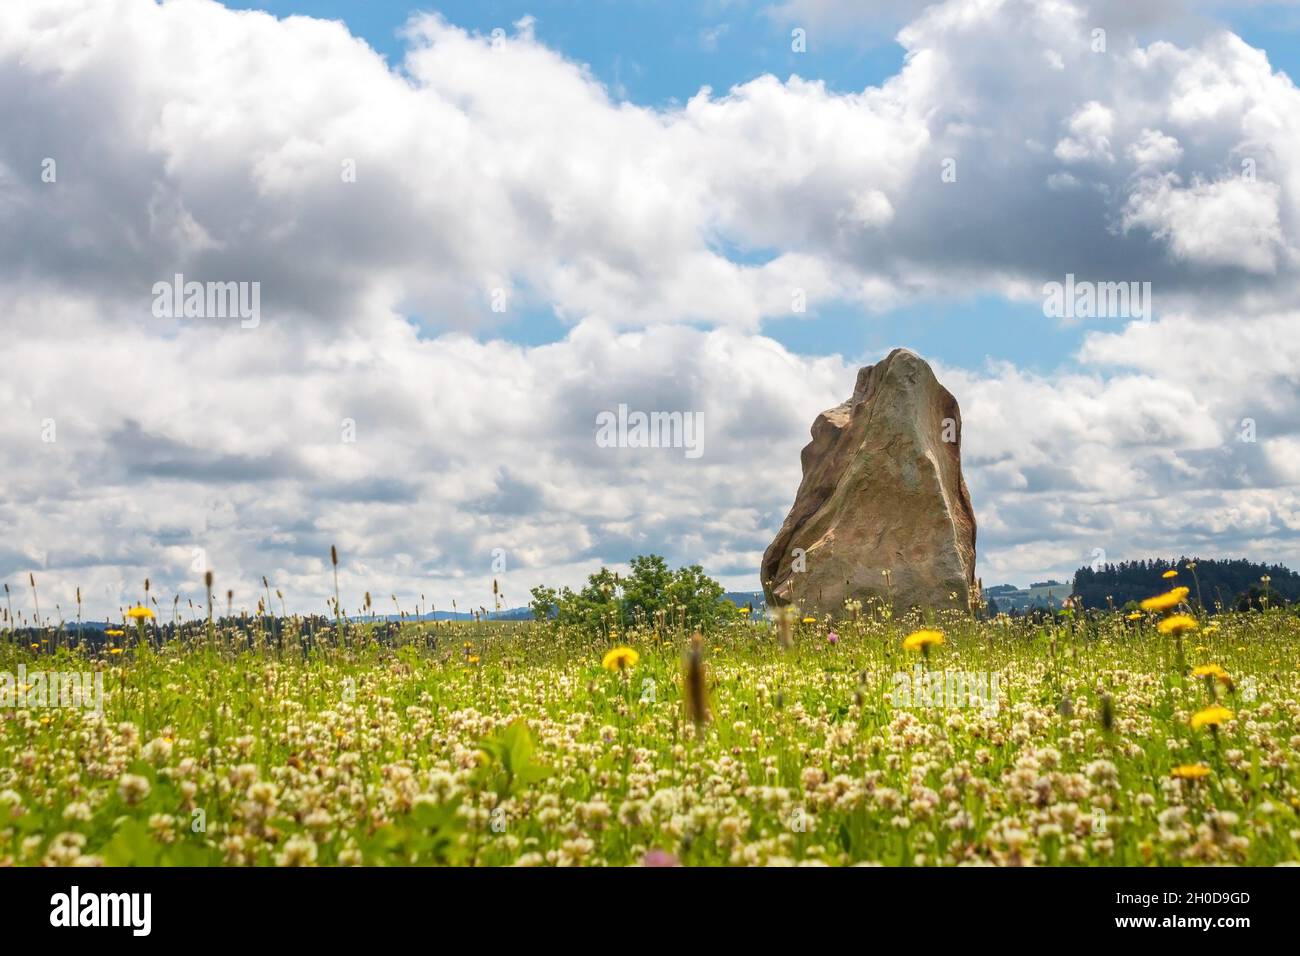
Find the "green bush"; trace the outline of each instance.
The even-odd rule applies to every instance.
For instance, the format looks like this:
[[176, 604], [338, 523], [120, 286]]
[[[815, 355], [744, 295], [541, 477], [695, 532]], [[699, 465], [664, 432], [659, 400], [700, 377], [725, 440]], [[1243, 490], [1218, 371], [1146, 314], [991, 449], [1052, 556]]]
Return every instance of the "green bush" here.
[[710, 630], [726, 618], [729, 607], [721, 600], [724, 590], [720, 584], [706, 575], [699, 564], [671, 570], [660, 555], [643, 555], [632, 558], [630, 574], [623, 576], [604, 567], [590, 576], [586, 585], [576, 592], [569, 588], [556, 589], [540, 586], [532, 589], [530, 607], [538, 620], [553, 620], [561, 626], [572, 626], [605, 633], [638, 625], [655, 627], [678, 626], [690, 629]]

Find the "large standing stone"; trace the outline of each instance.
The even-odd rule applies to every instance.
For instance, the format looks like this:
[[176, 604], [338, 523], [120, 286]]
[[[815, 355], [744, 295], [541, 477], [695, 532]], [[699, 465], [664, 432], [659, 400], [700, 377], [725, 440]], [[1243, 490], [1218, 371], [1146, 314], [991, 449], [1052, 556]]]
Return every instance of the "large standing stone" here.
[[882, 362], [860, 369], [851, 400], [818, 415], [811, 428], [812, 440], [801, 452], [803, 477], [790, 513], [762, 559], [761, 578], [769, 607], [794, 603], [804, 611], [843, 614], [846, 599], [884, 598], [900, 612], [910, 607], [968, 607], [974, 586], [976, 524], [960, 462], [961, 419], [957, 401], [937, 380], [927, 363], [911, 351], [896, 348]]

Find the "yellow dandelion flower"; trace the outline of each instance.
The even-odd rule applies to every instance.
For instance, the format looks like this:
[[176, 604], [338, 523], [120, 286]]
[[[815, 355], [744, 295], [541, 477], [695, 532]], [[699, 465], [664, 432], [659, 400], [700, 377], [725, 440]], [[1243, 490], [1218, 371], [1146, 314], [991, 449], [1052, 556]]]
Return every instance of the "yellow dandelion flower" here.
[[109, 653], [115, 655], [119, 655], [123, 653], [123, 648], [118, 647], [114, 647], [109, 649]]
[[155, 617], [154, 612], [146, 606], [136, 606], [127, 611], [127, 616], [136, 620], [147, 619], [151, 619]]
[[1203, 764], [1191, 764], [1189, 765], [1181, 765], [1173, 768], [1170, 775], [1175, 778], [1189, 780], [1194, 780], [1203, 778], [1211, 774], [1211, 769]]
[[1193, 669], [1191, 673], [1193, 677], [1212, 677], [1219, 678], [1227, 676], [1226, 671], [1218, 664], [1199, 665]]
[[802, 624], [815, 624], [817, 619], [812, 616], [807, 616], [802, 619]]
[[1186, 587], [1177, 587], [1166, 593], [1152, 597], [1140, 602], [1140, 608], [1144, 611], [1151, 611], [1158, 612], [1168, 610], [1180, 604], [1187, 596], [1190, 590]]
[[467, 658], [468, 664], [475, 664], [479, 663], [480, 659], [479, 655], [471, 655]]
[[1167, 579], [1171, 579], [1177, 577], [1179, 572], [1174, 569], [1170, 569], [1162, 574], [1162, 578]]
[[104, 632], [107, 637], [122, 637], [125, 632], [119, 629], [109, 629]]
[[1135, 621], [1139, 620], [1143, 618], [1143, 614], [1140, 612], [1132, 612], [1126, 615], [1126, 620], [1131, 621]]
[[635, 666], [639, 660], [639, 653], [630, 647], [621, 646], [613, 649], [606, 653], [602, 660], [602, 668], [613, 671], [623, 671]]
[[1212, 727], [1218, 727], [1233, 717], [1233, 712], [1224, 707], [1216, 705], [1202, 710], [1192, 716], [1190, 724], [1193, 729], [1200, 729], [1207, 726]]
[[904, 640], [902, 645], [905, 650], [922, 650], [932, 646], [942, 645], [945, 641], [942, 633], [934, 630], [921, 630], [908, 635]]
[[1160, 634], [1181, 634], [1196, 631], [1198, 624], [1194, 618], [1185, 614], [1176, 614], [1161, 620], [1156, 627]]

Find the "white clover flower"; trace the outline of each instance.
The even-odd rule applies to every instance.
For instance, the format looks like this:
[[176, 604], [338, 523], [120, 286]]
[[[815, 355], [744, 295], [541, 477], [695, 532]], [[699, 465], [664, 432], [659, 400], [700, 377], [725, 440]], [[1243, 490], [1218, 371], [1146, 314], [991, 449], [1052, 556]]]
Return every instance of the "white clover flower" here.
[[90, 805], [83, 801], [79, 801], [68, 804], [64, 809], [62, 815], [64, 820], [84, 822], [91, 820], [93, 815]]
[[147, 799], [151, 791], [151, 786], [148, 780], [141, 776], [127, 773], [120, 776], [118, 783], [118, 795], [129, 805], [134, 806]]

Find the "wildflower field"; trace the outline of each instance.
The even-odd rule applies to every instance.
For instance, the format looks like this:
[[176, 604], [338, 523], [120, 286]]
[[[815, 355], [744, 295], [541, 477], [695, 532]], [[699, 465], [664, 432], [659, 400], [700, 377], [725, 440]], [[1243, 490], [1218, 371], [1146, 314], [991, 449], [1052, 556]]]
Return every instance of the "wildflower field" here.
[[960, 865], [1267, 865], [1300, 861], [1300, 681], [1297, 677], [1300, 617], [1273, 609], [1169, 624], [1170, 616], [1108, 612], [1039, 622], [951, 615], [920, 621], [865, 614], [855, 621], [730, 622], [699, 639], [682, 630], [645, 628], [603, 635], [546, 624], [461, 623], [347, 624], [336, 640], [307, 642], [292, 617], [250, 632], [200, 624], [174, 641], [151, 641], [146, 621], [99, 650], [11, 642], [0, 647], [4, 671], [92, 671], [103, 675], [102, 714], [81, 706], [0, 710], [0, 863], [11, 865]]

